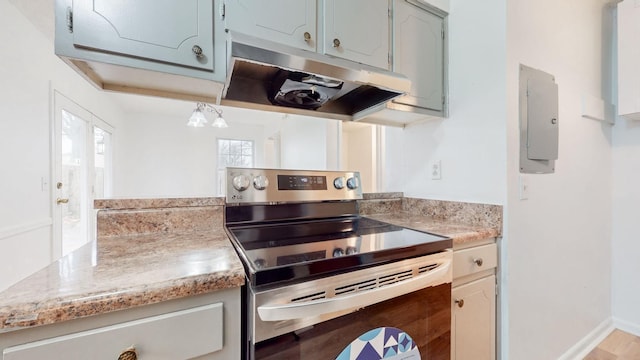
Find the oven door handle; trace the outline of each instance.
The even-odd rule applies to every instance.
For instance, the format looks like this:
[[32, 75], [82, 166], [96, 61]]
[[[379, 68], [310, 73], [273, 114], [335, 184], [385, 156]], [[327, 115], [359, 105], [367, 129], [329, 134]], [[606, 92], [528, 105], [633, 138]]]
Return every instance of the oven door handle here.
[[428, 287], [451, 282], [452, 277], [451, 264], [451, 259], [442, 259], [438, 267], [420, 275], [388, 285], [369, 290], [327, 298], [302, 302], [258, 306], [257, 311], [262, 321], [278, 321], [293, 320], [317, 316], [342, 311], [348, 311], [360, 308], [419, 290]]

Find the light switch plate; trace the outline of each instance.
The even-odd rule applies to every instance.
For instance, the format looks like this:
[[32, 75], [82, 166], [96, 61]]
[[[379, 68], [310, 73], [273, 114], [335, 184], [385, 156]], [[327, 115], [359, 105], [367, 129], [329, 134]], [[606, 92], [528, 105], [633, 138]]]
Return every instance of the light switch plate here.
[[529, 185], [528, 176], [521, 174], [520, 173], [519, 184], [519, 199], [522, 200], [527, 200], [529, 196]]

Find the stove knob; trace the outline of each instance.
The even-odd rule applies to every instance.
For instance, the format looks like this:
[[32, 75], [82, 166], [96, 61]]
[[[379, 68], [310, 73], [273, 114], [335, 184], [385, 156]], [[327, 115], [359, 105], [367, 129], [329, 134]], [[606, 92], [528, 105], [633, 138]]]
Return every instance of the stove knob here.
[[260, 175], [253, 178], [253, 185], [255, 189], [260, 190], [264, 190], [269, 184], [268, 178], [264, 175]]
[[352, 177], [347, 180], [347, 187], [352, 190], [357, 189], [359, 186], [358, 178], [354, 177]]
[[333, 251], [333, 256], [334, 258], [344, 256], [345, 252], [344, 251], [342, 248], [335, 248]]
[[346, 249], [346, 254], [348, 255], [357, 254], [358, 252], [356, 247], [352, 246], [348, 246]]
[[262, 269], [266, 267], [267, 265], [267, 263], [265, 259], [259, 258], [255, 260], [254, 259], [254, 263], [257, 269]]
[[345, 178], [343, 177], [338, 177], [334, 179], [333, 183], [335, 188], [338, 189], [343, 189], [345, 185]]
[[234, 188], [238, 191], [243, 191], [247, 190], [250, 184], [250, 180], [248, 176], [244, 175], [238, 175], [233, 178], [232, 183]]

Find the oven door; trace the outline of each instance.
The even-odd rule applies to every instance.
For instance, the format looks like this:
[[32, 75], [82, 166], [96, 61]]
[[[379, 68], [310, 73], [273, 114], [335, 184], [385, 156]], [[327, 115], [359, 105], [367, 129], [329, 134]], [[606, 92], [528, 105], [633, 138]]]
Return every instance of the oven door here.
[[360, 359], [364, 360], [377, 359], [439, 360], [450, 359], [451, 282], [416, 291], [369, 306], [339, 317], [253, 344], [255, 359], [288, 359], [323, 360], [332, 359], [345, 360]]
[[304, 282], [251, 293], [248, 299], [250, 304], [248, 329], [252, 329], [249, 335], [249, 359], [331, 359], [345, 360], [394, 359], [393, 354], [397, 355], [396, 359], [449, 359], [450, 355], [451, 285], [451, 250]]

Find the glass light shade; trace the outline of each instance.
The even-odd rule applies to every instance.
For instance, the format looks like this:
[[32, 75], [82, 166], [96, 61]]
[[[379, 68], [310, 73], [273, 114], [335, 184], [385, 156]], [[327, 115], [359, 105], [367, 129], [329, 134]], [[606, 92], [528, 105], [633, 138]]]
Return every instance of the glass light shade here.
[[221, 115], [217, 115], [219, 116], [213, 121], [212, 126], [218, 128], [226, 128], [229, 126]]
[[188, 121], [187, 126], [194, 127], [203, 127], [207, 122], [207, 120], [203, 113], [198, 109], [195, 109], [190, 117]]

